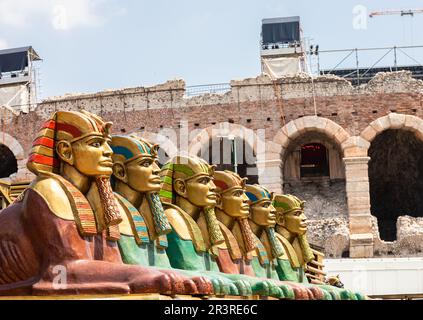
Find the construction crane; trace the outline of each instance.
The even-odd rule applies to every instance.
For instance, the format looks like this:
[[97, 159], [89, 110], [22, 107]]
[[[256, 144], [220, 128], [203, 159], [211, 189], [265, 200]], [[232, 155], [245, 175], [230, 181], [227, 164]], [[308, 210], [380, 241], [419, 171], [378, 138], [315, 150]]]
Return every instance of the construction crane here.
[[416, 14], [423, 13], [423, 9], [412, 9], [408, 10], [394, 10], [378, 11], [374, 11], [369, 14], [369, 17], [372, 18], [376, 16], [389, 15], [396, 15], [407, 16], [405, 15], [414, 16], [414, 14]]

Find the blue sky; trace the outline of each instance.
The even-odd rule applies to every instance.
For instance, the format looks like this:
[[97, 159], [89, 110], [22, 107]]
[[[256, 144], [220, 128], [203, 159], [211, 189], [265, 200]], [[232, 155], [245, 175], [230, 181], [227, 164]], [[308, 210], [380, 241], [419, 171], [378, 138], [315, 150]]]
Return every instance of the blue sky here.
[[[302, 18], [303, 35], [319, 45], [321, 50], [423, 44], [423, 13], [414, 17], [387, 16], [368, 19], [366, 28], [357, 28], [357, 14], [352, 11], [361, 5], [368, 10], [423, 8], [423, 1], [402, 0], [398, 1], [364, 0], [360, 1], [346, 0], [338, 1], [328, 0], [314, 1], [298, 0], [294, 1], [276, 0], [215, 0], [211, 1], [195, 0], [140, 0], [0, 0], [0, 48], [32, 45], [45, 60], [40, 64], [41, 80], [41, 98], [71, 92], [93, 92], [105, 89], [152, 85], [176, 78], [183, 78], [188, 85], [228, 82], [232, 79], [257, 76], [260, 72], [259, 46], [261, 19], [265, 18], [298, 15]], [[370, 56], [362, 54], [361, 63], [368, 65], [376, 61], [383, 53]], [[322, 55], [322, 62], [328, 67], [333, 67], [340, 58]], [[423, 64], [423, 50], [406, 51]], [[409, 64], [413, 63], [404, 56], [400, 63]], [[354, 66], [354, 60], [348, 60], [343, 66]], [[392, 64], [392, 58], [380, 64]]]

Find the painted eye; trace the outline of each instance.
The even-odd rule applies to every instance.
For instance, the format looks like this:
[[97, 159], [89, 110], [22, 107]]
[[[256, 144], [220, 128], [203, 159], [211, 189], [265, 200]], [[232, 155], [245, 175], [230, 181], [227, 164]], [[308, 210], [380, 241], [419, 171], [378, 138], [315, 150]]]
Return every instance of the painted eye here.
[[152, 164], [151, 163], [150, 161], [145, 161], [140, 164], [140, 165], [144, 167], [148, 167]]
[[96, 148], [100, 148], [101, 147], [101, 143], [97, 141], [90, 144], [90, 145]]

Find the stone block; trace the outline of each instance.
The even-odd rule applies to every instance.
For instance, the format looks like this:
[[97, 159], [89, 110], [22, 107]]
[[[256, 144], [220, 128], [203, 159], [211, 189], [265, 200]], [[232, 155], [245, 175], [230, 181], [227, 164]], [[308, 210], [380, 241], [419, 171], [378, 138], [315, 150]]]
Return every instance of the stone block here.
[[350, 136], [347, 131], [346, 131], [342, 128], [341, 128], [336, 132], [335, 137], [336, 142], [340, 145], [349, 139]]
[[[341, 129], [344, 131], [339, 125], [332, 121], [329, 121], [329, 119], [326, 123], [325, 131], [330, 138], [335, 138], [335, 137], [340, 129]], [[348, 133], [347, 136], [345, 140], [348, 138]]]
[[392, 113], [391, 112], [388, 116], [391, 124], [390, 128], [393, 129], [399, 129], [403, 127], [404, 127], [406, 118], [404, 114]]
[[290, 121], [285, 127], [286, 128], [288, 137], [292, 140], [293, 140], [299, 136], [300, 134], [300, 133], [297, 128], [294, 121]]
[[364, 130], [363, 131], [360, 136], [367, 141], [370, 142], [375, 138], [378, 132], [376, 131], [374, 127], [370, 126], [369, 126]]
[[350, 257], [353, 258], [369, 258], [373, 257], [373, 250], [374, 246], [373, 235], [372, 233], [363, 233], [361, 234], [351, 234], [350, 237]]
[[373, 234], [372, 226], [372, 222], [370, 212], [367, 214], [363, 214], [365, 213], [352, 215], [351, 213], [349, 216], [349, 221], [350, 233], [353, 234]]

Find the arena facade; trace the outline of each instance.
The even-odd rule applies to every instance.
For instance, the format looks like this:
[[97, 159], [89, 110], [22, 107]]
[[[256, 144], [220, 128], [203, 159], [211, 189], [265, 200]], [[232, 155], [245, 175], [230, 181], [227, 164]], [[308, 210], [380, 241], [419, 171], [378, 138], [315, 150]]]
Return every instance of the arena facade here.
[[306, 200], [306, 212], [310, 223], [309, 232], [310, 242], [323, 248], [328, 257], [416, 256], [423, 254], [423, 82], [412, 78], [410, 72], [378, 73], [368, 84], [353, 87], [347, 80], [334, 76], [322, 76], [312, 79], [307, 74], [273, 80], [264, 75], [253, 78], [231, 81], [229, 91], [218, 94], [205, 94], [188, 97], [184, 80], [173, 80], [156, 86], [109, 90], [91, 94], [69, 94], [59, 97], [51, 97], [38, 104], [35, 110], [17, 115], [7, 110], [2, 110], [2, 125], [0, 129], [0, 156], [3, 160], [2, 177], [15, 181], [28, 181], [32, 178], [25, 166], [31, 144], [43, 122], [56, 110], [88, 110], [114, 123], [114, 133], [125, 135], [135, 133], [160, 144], [162, 158], [169, 157], [179, 151], [199, 155], [226, 168], [231, 167], [231, 153], [226, 152], [229, 139], [237, 140], [238, 172], [276, 192], [292, 193]]

